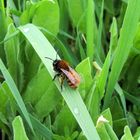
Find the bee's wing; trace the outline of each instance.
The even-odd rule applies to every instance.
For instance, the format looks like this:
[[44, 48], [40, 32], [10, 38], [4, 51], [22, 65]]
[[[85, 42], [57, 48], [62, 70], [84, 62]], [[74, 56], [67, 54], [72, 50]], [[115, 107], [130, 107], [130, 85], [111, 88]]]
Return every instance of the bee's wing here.
[[73, 69], [70, 67], [69, 68], [69, 69], [74, 77], [75, 77], [76, 81], [79, 83], [81, 78], [80, 77], [78, 73]]
[[66, 69], [61, 69], [62, 71], [67, 77], [71, 82], [73, 84], [79, 84], [80, 82], [80, 77], [76, 72], [75, 70], [70, 67], [69, 66], [69, 71], [65, 70]]
[[76, 82], [76, 79], [75, 78], [71, 72], [64, 69], [61, 69], [61, 70], [71, 82], [73, 84], [77, 83]]

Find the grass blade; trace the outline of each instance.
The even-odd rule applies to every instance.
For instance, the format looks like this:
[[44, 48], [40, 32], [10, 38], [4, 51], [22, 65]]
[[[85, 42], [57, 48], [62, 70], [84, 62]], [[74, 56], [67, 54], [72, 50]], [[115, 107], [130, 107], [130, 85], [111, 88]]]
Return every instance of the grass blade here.
[[29, 140], [26, 134], [23, 123], [22, 118], [19, 116], [15, 117], [15, 118], [12, 123], [13, 127], [14, 135], [14, 140]]
[[[136, 31], [140, 15], [139, 11], [140, 7], [140, 0], [134, 0], [136, 1], [130, 0], [129, 0], [128, 5], [124, 19], [121, 32], [120, 34], [120, 38], [119, 38], [117, 47], [114, 58], [111, 69], [111, 72], [109, 77], [109, 81], [107, 87], [107, 89], [104, 102], [104, 109], [108, 107], [110, 103], [112, 94], [116, 83], [119, 77], [120, 73], [127, 58], [131, 48]], [[129, 30], [129, 34], [128, 32]], [[133, 20], [134, 19], [136, 20]]]
[[120, 97], [120, 98], [123, 108], [125, 114], [125, 116], [127, 112], [126, 105], [125, 97], [122, 89], [118, 83], [115, 85], [115, 89]]
[[[95, 128], [95, 127], [89, 114], [84, 103], [83, 102], [81, 97], [78, 91], [76, 90], [72, 90], [72, 89], [68, 87], [64, 87], [62, 93], [61, 91], [60, 84], [57, 80], [55, 81], [54, 81], [58, 89], [68, 105], [68, 106], [76, 119], [80, 126], [83, 131], [84, 135], [86, 136], [88, 140], [93, 140], [93, 136], [94, 138], [94, 140], [98, 140], [100, 139]], [[27, 25], [19, 27], [19, 29], [24, 35], [28, 40], [37, 53], [47, 69], [51, 77], [53, 78], [54, 74], [54, 72], [52, 68], [52, 62], [47, 60], [45, 57], [49, 57], [53, 59], [56, 59], [56, 52], [52, 46], [42, 33], [37, 29], [37, 27], [31, 24], [27, 24]], [[59, 55], [58, 58], [59, 60]]]
[[94, 12], [94, 4], [93, 0], [88, 0], [87, 11], [87, 24], [86, 22], [87, 25], [86, 26], [87, 30], [86, 28], [87, 43], [87, 55], [90, 59], [91, 61], [93, 59], [94, 49], [93, 38], [94, 34], [93, 36], [94, 24], [93, 26], [94, 18], [93, 14]]
[[31, 129], [34, 134], [34, 131], [32, 127], [31, 121], [30, 120], [29, 115], [27, 111], [24, 103], [16, 86], [13, 80], [8, 71], [4, 65], [1, 59], [0, 60], [0, 69], [9, 87], [12, 93], [14, 98], [22, 113]]
[[52, 135], [53, 135], [51, 131], [46, 127], [39, 122], [35, 117], [30, 114], [30, 118], [34, 129], [39, 133], [40, 133], [40, 135], [45, 137], [46, 138], [48, 139], [46, 140], [52, 140]]

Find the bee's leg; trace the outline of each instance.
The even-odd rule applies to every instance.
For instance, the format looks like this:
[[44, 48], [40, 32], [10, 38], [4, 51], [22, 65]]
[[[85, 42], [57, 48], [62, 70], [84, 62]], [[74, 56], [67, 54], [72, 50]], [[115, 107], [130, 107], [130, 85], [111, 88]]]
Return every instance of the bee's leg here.
[[57, 78], [55, 77], [59, 77], [61, 75], [59, 73], [55, 75], [53, 79], [53, 81]]
[[61, 75], [61, 92], [63, 88], [63, 85], [65, 77], [64, 75]]

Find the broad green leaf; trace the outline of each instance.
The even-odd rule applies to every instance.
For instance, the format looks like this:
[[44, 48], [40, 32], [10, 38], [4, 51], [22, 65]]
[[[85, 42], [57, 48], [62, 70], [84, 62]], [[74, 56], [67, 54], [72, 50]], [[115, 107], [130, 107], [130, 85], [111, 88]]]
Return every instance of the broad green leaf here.
[[139, 23], [138, 28], [136, 35], [134, 39], [134, 47], [138, 50], [140, 50], [140, 25]]
[[[21, 51], [20, 48], [19, 36], [14, 36], [14, 37], [4, 43], [4, 48], [6, 56], [7, 64], [9, 73], [10, 73], [13, 79], [20, 91], [21, 91], [21, 90], [23, 86], [23, 65], [21, 61], [20, 54]], [[5, 37], [5, 40], [12, 34], [17, 31], [16, 30], [16, 29], [13, 24], [11, 24], [8, 26], [8, 30], [7, 33]]]
[[140, 127], [137, 127], [137, 129], [134, 135], [134, 140], [139, 140], [140, 138]]
[[[82, 130], [85, 136], [86, 136], [88, 140], [92, 140], [94, 134], [94, 139], [97, 140], [99, 140], [100, 139], [95, 128], [95, 127], [89, 114], [84, 103], [83, 103], [82, 99], [77, 90], [74, 90], [70, 88], [66, 85], [63, 89], [63, 91], [61, 91], [60, 84], [56, 79], [54, 82], [56, 85], [59, 91], [65, 100], [68, 106], [76, 119]], [[52, 46], [45, 37], [35, 26], [31, 24], [27, 24], [27, 25], [19, 27], [19, 29], [24, 35], [32, 45], [32, 46], [35, 50], [41, 59], [48, 71], [51, 77], [53, 78], [55, 73], [54, 72], [52, 68], [52, 62], [48, 60], [46, 60], [46, 56], [51, 58], [54, 59], [56, 58], [56, 53]], [[59, 60], [59, 55], [58, 58]]]
[[[81, 83], [79, 87], [79, 90], [82, 92], [88, 91], [93, 81], [92, 78], [91, 71], [91, 67], [89, 58], [87, 58], [85, 59], [78, 64], [76, 68], [76, 69], [79, 74], [81, 78]], [[85, 97], [85, 93], [81, 93], [84, 95]]]
[[26, 134], [22, 119], [20, 116], [19, 116], [15, 117], [15, 118], [12, 123], [14, 136], [14, 140], [29, 140]]
[[[25, 102], [29, 102], [33, 105], [36, 105], [37, 103], [41, 98], [47, 90], [49, 88], [50, 84], [52, 81], [51, 77], [48, 74], [47, 70], [45, 68], [41, 68], [43, 69], [40, 69], [37, 73], [31, 80], [28, 84], [23, 96], [25, 101]], [[40, 82], [40, 81], [44, 81], [45, 82]]]
[[[38, 101], [35, 106], [36, 112], [38, 115], [39, 116], [42, 118], [46, 116], [48, 116], [49, 113], [55, 109], [55, 108], [61, 100], [62, 99], [56, 87], [53, 82], [53, 81], [47, 83], [50, 83], [49, 86], [42, 96]], [[45, 108], [43, 107], [46, 106]], [[46, 86], [48, 86], [47, 84]]]
[[[15, 103], [15, 101], [9, 88], [6, 82], [5, 81], [1, 84], [0, 91], [0, 100], [1, 98], [0, 107], [0, 112], [4, 113], [3, 114], [7, 119], [11, 118], [14, 119], [11, 117], [15, 116], [16, 112], [17, 108], [16, 110]], [[12, 108], [7, 108], [10, 106]], [[13, 110], [10, 110], [11, 109]]]
[[133, 93], [136, 88], [137, 88], [139, 75], [140, 75], [140, 71], [138, 70], [140, 66], [140, 62], [139, 64], [140, 60], [140, 56], [138, 55], [136, 55], [133, 59], [133, 60], [128, 68], [129, 68], [129, 69], [126, 74], [126, 79], [127, 79], [125, 83], [125, 89], [128, 91]]
[[[37, 7], [34, 14], [32, 21], [32, 23], [38, 26], [44, 27], [45, 28], [51, 32], [52, 33], [56, 35], [57, 35], [57, 34], [59, 30], [59, 8], [58, 4], [56, 0], [43, 0], [45, 1], [41, 1], [37, 3]], [[44, 11], [45, 8], [45, 13]]]
[[[27, 86], [27, 87], [24, 93], [24, 100], [26, 103], [30, 103], [35, 107], [36, 111], [36, 112], [40, 118], [42, 118], [46, 116], [53, 110], [60, 100], [61, 98], [60, 93], [59, 95], [58, 91], [54, 85], [54, 84], [51, 78], [48, 74], [47, 70], [43, 67], [38, 72], [32, 79]], [[45, 105], [48, 108], [44, 108]], [[40, 82], [40, 81], [44, 81], [45, 82]]]
[[68, 8], [69, 14], [74, 26], [77, 27], [78, 27], [78, 29], [84, 32], [85, 32], [85, 27], [86, 25], [85, 18], [87, 3], [85, 0], [75, 0], [77, 1], [73, 0], [67, 0], [68, 6]]
[[52, 140], [52, 136], [53, 136], [52, 132], [44, 125], [38, 120], [36, 118], [30, 114], [30, 118], [34, 129], [37, 133], [44, 137], [48, 140]]
[[76, 128], [77, 124], [75, 119], [67, 106], [65, 106], [61, 109], [60, 113], [57, 114], [54, 124], [53, 123], [54, 132], [58, 134], [65, 135], [69, 135], [69, 137]]
[[116, 97], [115, 96], [112, 100], [112, 102], [110, 106], [110, 108], [112, 115], [113, 120], [116, 120], [124, 117], [124, 112], [122, 107], [120, 103], [118, 98]]
[[113, 0], [105, 0], [105, 9], [112, 14], [114, 13], [114, 11]]
[[31, 20], [34, 14], [37, 7], [36, 4], [32, 3], [28, 1], [26, 4], [26, 9], [21, 13], [20, 20], [20, 25], [23, 25], [28, 23], [32, 21]]
[[59, 5], [60, 13], [60, 29], [61, 31], [59, 32], [63, 31], [67, 32], [68, 31], [69, 21], [68, 11], [67, 4], [67, 0], [60, 0], [62, 1], [58, 1]]
[[25, 54], [26, 58], [25, 56], [26, 60], [25, 58], [24, 61], [25, 66], [24, 64], [25, 70], [25, 72], [24, 72], [26, 84], [28, 84], [31, 80], [37, 73], [39, 69], [39, 67], [41, 63], [40, 59], [39, 58], [36, 53], [35, 53], [33, 49], [29, 43], [26, 43], [25, 48]]
[[7, 99], [8, 97], [6, 93], [4, 91], [3, 85], [7, 83], [2, 83], [4, 84], [0, 85], [1, 86], [0, 89], [0, 100], [1, 98], [0, 105], [0, 113], [1, 111], [4, 115], [5, 113], [6, 109], [5, 111]]
[[121, 138], [121, 140], [134, 140], [134, 138], [133, 138], [130, 130], [128, 126], [125, 126], [124, 130], [124, 134]]
[[114, 120], [113, 123], [113, 128], [118, 137], [122, 136], [124, 127], [127, 125], [128, 125], [128, 120], [125, 118], [120, 118], [122, 119]]
[[4, 131], [4, 133], [6, 133], [9, 137], [11, 135], [7, 126], [8, 124], [8, 120], [7, 122], [6, 118], [3, 113], [0, 112], [0, 129]]
[[[57, 0], [42, 0], [44, 1], [39, 1], [35, 3], [29, 2], [28, 0], [27, 5], [27, 7], [25, 11], [24, 10], [20, 18], [20, 20], [21, 24], [24, 25], [22, 24], [32, 23], [43, 28], [49, 30], [47, 31], [51, 32], [55, 37], [59, 31], [59, 21], [60, 19], [59, 8]], [[49, 33], [44, 32], [45, 35], [51, 40], [53, 40], [53, 37], [48, 34]], [[45, 13], [44, 11], [45, 8]]]
[[[125, 15], [122, 27], [120, 34], [120, 35], [114, 57], [111, 69], [111, 72], [109, 77], [109, 81], [107, 87], [106, 93], [104, 101], [104, 109], [108, 107], [110, 103], [113, 91], [116, 83], [118, 79], [124, 64], [127, 58], [131, 48], [133, 41], [133, 40], [135, 36], [138, 25], [138, 23], [140, 15], [139, 11], [140, 7], [140, 2], [139, 0], [133, 1], [134, 0], [129, 0], [127, 9]], [[129, 29], [129, 34], [128, 32]], [[134, 19], [136, 20], [133, 20]]]
[[20, 109], [20, 110], [25, 118], [31, 129], [33, 133], [34, 133], [30, 119], [24, 103], [16, 86], [11, 76], [3, 63], [1, 59], [0, 60], [0, 69], [3, 75], [8, 86], [11, 91], [14, 98], [17, 104]]
[[138, 124], [137, 123], [137, 118], [135, 118], [135, 116], [132, 112], [128, 112], [127, 115], [127, 117], [128, 125], [132, 132], [134, 132], [136, 129]]

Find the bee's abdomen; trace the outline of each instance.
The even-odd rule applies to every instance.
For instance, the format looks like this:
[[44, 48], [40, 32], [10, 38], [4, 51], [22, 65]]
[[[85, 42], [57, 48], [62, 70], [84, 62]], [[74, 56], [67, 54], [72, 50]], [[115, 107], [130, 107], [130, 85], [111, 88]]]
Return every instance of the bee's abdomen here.
[[67, 81], [67, 82], [70, 87], [75, 89], [76, 87], [77, 89], [77, 85], [73, 84], [68, 78]]

